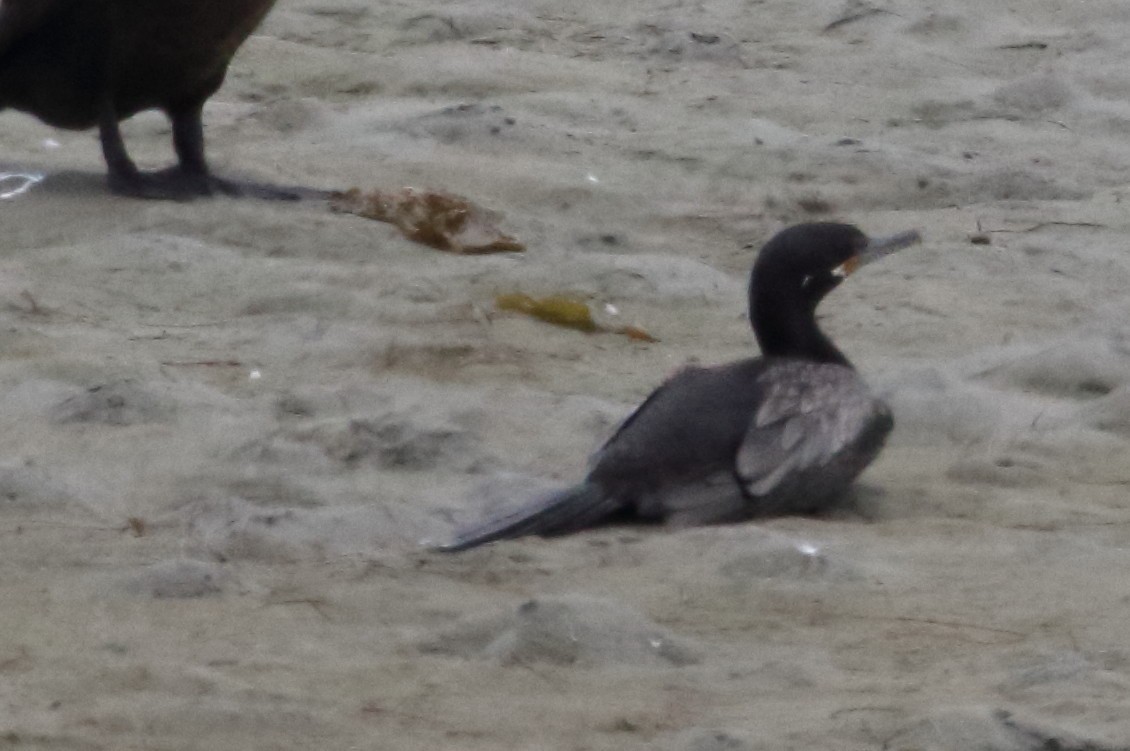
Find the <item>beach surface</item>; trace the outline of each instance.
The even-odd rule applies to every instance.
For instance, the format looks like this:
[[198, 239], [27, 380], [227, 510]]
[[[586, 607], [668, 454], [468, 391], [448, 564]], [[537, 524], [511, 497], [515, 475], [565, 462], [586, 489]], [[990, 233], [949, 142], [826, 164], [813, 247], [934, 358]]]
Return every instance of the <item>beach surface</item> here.
[[[47, 177], [0, 204], [0, 749], [359, 749], [761, 751], [812, 749], [915, 751], [1130, 750], [1130, 16], [1125, 0], [874, 2], [435, 0], [280, 0], [204, 111], [209, 155], [218, 174], [326, 190], [440, 190], [498, 212], [502, 229], [526, 244], [525, 252], [460, 256], [413, 242], [390, 225], [331, 210], [325, 203], [219, 199], [182, 203], [137, 202], [108, 195], [96, 133], [56, 131], [18, 112], [0, 115], [0, 167]], [[651, 390], [687, 363], [720, 363], [757, 353], [745, 315], [747, 274], [759, 245], [789, 223], [847, 220], [872, 235], [918, 228], [925, 242], [864, 269], [825, 300], [820, 322], [896, 414], [889, 445], [842, 506], [817, 518], [790, 517], [715, 528], [612, 527], [554, 540], [522, 539], [451, 556], [428, 552], [458, 525], [583, 476], [586, 458]], [[636, 325], [659, 341], [567, 330], [496, 307], [498, 294], [577, 295], [611, 328]], [[171, 159], [168, 121], [152, 112], [125, 123], [126, 142], [141, 165], [157, 169]]]

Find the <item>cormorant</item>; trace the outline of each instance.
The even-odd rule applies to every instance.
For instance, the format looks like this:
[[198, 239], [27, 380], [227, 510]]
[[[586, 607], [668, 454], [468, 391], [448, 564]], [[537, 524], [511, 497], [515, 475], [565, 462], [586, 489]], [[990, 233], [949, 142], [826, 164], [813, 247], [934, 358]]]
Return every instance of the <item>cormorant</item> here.
[[815, 311], [819, 301], [858, 267], [920, 240], [917, 231], [871, 240], [854, 226], [836, 223], [805, 223], [780, 231], [760, 251], [750, 277], [749, 308], [751, 323], [763, 356], [712, 367], [686, 367], [653, 392], [622, 424], [591, 460], [589, 474], [580, 484], [540, 497], [512, 512], [462, 530], [440, 551], [455, 552], [498, 540], [534, 534], [546, 536], [566, 534], [621, 516], [685, 526], [725, 523], [757, 516], [814, 512], [840, 496], [878, 454], [894, 424], [888, 405], [873, 395], [844, 355], [816, 325]]
[[[144, 198], [183, 198], [220, 192], [239, 194], [241, 187], [211, 176], [205, 158], [201, 113], [205, 101], [219, 89], [233, 55], [274, 5], [275, 0], [1, 0], [0, 5], [0, 109], [10, 107], [33, 115], [52, 126], [78, 130], [98, 126], [112, 192]], [[142, 173], [127, 154], [118, 122], [146, 109], [160, 109], [170, 117], [178, 165], [160, 172]], [[269, 197], [297, 197], [265, 189], [258, 190]]]

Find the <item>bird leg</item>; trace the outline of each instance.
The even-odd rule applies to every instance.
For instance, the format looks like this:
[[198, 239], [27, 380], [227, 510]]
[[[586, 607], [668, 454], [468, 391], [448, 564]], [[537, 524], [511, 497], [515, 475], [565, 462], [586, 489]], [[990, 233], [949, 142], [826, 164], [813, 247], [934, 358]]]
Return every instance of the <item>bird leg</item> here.
[[107, 164], [111, 189], [115, 192], [120, 192], [119, 187], [131, 183], [139, 177], [139, 171], [127, 152], [120, 130], [116, 112], [111, 104], [105, 103], [99, 116], [99, 135], [104, 158]]
[[202, 114], [202, 106], [196, 106], [185, 111], [169, 112], [173, 130], [173, 145], [179, 161], [179, 169], [186, 175], [208, 176], [209, 172], [205, 159]]
[[99, 134], [104, 157], [107, 164], [109, 185], [112, 192], [131, 197], [164, 200], [184, 200], [203, 195], [211, 195], [215, 187], [209, 178], [203, 156], [202, 134], [198, 108], [194, 120], [191, 115], [183, 122], [174, 117], [174, 141], [181, 163], [176, 167], [157, 172], [141, 172], [130, 157], [122, 137], [117, 113], [112, 103], [108, 102], [103, 105], [99, 120]]
[[181, 177], [200, 186], [203, 194], [223, 193], [227, 195], [251, 197], [268, 200], [298, 200], [302, 198], [324, 198], [328, 196], [324, 192], [301, 188], [285, 188], [254, 182], [236, 182], [216, 177], [211, 174], [205, 159], [202, 117], [202, 104], [169, 113], [173, 128], [173, 143], [180, 164], [171, 171], [178, 171]]
[[109, 185], [112, 192], [130, 197], [159, 200], [188, 200], [199, 197], [216, 195], [245, 196], [271, 200], [297, 200], [304, 197], [322, 197], [321, 192], [302, 189], [290, 189], [255, 183], [238, 183], [212, 176], [205, 159], [202, 117], [202, 103], [168, 113], [172, 124], [174, 148], [178, 158], [178, 165], [154, 172], [141, 172], [128, 154], [121, 133], [116, 110], [108, 101], [102, 108], [99, 121], [100, 140], [109, 175]]

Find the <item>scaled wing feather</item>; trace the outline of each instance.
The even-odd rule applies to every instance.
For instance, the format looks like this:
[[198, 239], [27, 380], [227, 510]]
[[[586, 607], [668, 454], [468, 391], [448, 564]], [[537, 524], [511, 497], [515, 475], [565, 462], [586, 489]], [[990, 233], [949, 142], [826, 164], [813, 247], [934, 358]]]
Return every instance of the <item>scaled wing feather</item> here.
[[759, 497], [770, 493], [793, 474], [825, 465], [863, 433], [882, 407], [854, 372], [841, 366], [799, 362], [779, 364], [763, 374], [764, 399], [738, 451], [735, 470], [751, 496]]

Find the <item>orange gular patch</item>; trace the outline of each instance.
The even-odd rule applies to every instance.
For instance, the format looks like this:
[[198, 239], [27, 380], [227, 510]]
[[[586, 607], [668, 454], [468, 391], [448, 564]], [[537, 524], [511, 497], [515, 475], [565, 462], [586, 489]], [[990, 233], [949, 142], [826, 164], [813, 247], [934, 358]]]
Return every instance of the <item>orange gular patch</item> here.
[[850, 257], [842, 264], [834, 269], [833, 273], [845, 277], [849, 276], [857, 270], [860, 266], [860, 255], [857, 254]]

